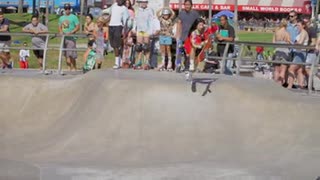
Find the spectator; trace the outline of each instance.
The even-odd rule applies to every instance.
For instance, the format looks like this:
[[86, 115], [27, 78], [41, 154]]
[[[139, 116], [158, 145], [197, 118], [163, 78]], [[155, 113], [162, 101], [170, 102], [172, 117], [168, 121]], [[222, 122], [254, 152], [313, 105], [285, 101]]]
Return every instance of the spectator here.
[[159, 36], [161, 28], [160, 23], [160, 22], [157, 17], [154, 16], [153, 22], [153, 26], [152, 31], [150, 45], [150, 69], [157, 68], [158, 56], [157, 49], [156, 45], [158, 41], [158, 38], [155, 36]]
[[104, 4], [103, 10], [101, 12], [101, 16], [107, 20], [107, 22], [108, 24], [110, 20], [111, 10], [111, 6], [105, 5]]
[[94, 45], [95, 41], [92, 39], [90, 40], [89, 40], [87, 49], [84, 54], [83, 57], [85, 61], [83, 68], [83, 73], [85, 73], [93, 69], [94, 69], [96, 62], [96, 51], [94, 49]]
[[205, 39], [209, 39], [209, 36], [213, 36], [211, 37], [215, 36], [215, 34], [219, 29], [219, 27], [217, 23], [216, 24], [216, 20], [217, 19], [213, 18], [211, 20], [211, 26], [208, 27], [205, 32]]
[[135, 16], [135, 12], [133, 8], [130, 0], [126, 0], [125, 5], [127, 7], [129, 14], [129, 20], [128, 18], [129, 22], [130, 23], [128, 23], [131, 28], [133, 25], [134, 20]]
[[48, 28], [44, 25], [41, 23], [39, 23], [39, 18], [36, 16], [32, 16], [31, 21], [31, 22], [22, 29], [23, 32], [30, 33], [32, 37], [32, 48], [36, 48], [38, 49], [34, 49], [33, 52], [37, 59], [39, 64], [40, 70], [42, 69], [43, 65], [42, 63], [43, 59], [44, 53], [43, 49], [45, 48], [46, 38], [45, 36], [41, 36], [40, 34], [43, 34], [48, 33]]
[[[10, 55], [10, 51], [8, 48], [11, 44], [11, 36], [9, 35], [0, 35], [0, 58], [2, 61], [2, 69], [7, 68], [11, 69], [12, 68], [12, 64], [9, 62], [11, 57]], [[4, 17], [4, 14], [1, 10], [0, 13], [0, 33], [9, 33], [10, 31], [10, 27], [9, 29], [10, 24], [8, 19]]]
[[137, 10], [135, 18], [135, 22], [134, 31], [136, 33], [137, 41], [136, 47], [136, 51], [139, 55], [137, 57], [138, 61], [135, 65], [136, 69], [137, 68], [141, 67], [143, 60], [142, 58], [144, 54], [144, 63], [149, 66], [149, 59], [151, 46], [150, 48], [150, 35], [152, 34], [153, 28], [154, 17], [154, 13], [152, 9], [148, 7], [148, 0], [140, 0], [139, 7]]
[[30, 53], [29, 50], [26, 49], [27, 45], [27, 43], [25, 42], [23, 43], [23, 47], [21, 50], [20, 48], [19, 55], [20, 58], [19, 59], [20, 68], [23, 69], [27, 69], [28, 67], [28, 58], [30, 57]]
[[263, 54], [264, 50], [264, 47], [262, 46], [257, 46], [256, 49], [256, 54], [257, 52], [256, 59], [260, 61], [264, 60]]
[[[287, 25], [288, 23], [286, 19], [283, 19], [280, 24], [278, 29], [275, 32], [273, 36], [273, 43], [284, 44], [290, 44], [291, 42], [290, 35], [286, 29], [287, 29]], [[281, 64], [273, 64], [275, 65], [274, 72], [274, 80], [278, 83], [282, 85], [286, 82], [285, 80], [287, 68], [287, 65]], [[276, 48], [275, 50], [275, 54], [273, 59], [278, 61], [283, 60], [288, 62], [291, 61], [291, 57], [289, 55], [289, 49], [287, 48]]]
[[133, 35], [131, 31], [130, 31], [127, 36], [125, 40], [124, 41], [123, 48], [122, 63], [122, 67], [125, 68], [129, 68], [131, 63], [132, 63], [132, 54], [133, 56], [132, 48], [134, 45]]
[[160, 22], [160, 27], [161, 27], [159, 40], [160, 42], [160, 48], [162, 60], [160, 65], [158, 66], [158, 70], [162, 70], [165, 69], [165, 61], [166, 55], [168, 59], [167, 70], [171, 71], [172, 69], [172, 60], [171, 49], [173, 33], [173, 27], [174, 23], [173, 21], [175, 17], [175, 14], [173, 10], [169, 8], [161, 8], [161, 9], [157, 11], [157, 16]]
[[94, 29], [93, 34], [95, 39], [95, 43], [96, 47], [95, 46], [96, 56], [96, 61], [97, 69], [100, 69], [102, 65], [102, 63], [104, 59], [104, 52], [105, 38], [104, 33], [105, 35], [104, 28], [105, 20], [102, 16], [97, 19], [97, 27]]
[[117, 0], [111, 7], [111, 17], [109, 25], [109, 38], [111, 47], [114, 49], [115, 59], [115, 64], [112, 68], [116, 69], [120, 68], [121, 62], [119, 55], [120, 57], [120, 48], [122, 44], [121, 35], [122, 37], [123, 28], [129, 17], [128, 9], [125, 6], [125, 0]]
[[133, 27], [135, 15], [135, 13], [130, 0], [126, 0], [125, 5], [128, 9], [129, 17], [126, 24], [124, 29], [123, 32], [125, 36], [124, 35], [123, 40], [122, 59], [122, 67], [129, 68], [131, 62], [130, 61], [131, 51], [133, 44], [133, 39], [132, 32], [131, 32]]
[[[186, 46], [186, 51], [189, 51], [187, 52], [190, 56], [190, 62], [189, 71], [194, 71], [195, 69], [195, 61], [196, 57], [200, 52], [207, 41], [206, 42], [204, 31], [205, 33], [205, 22], [202, 18], [198, 18], [195, 23], [196, 30], [195, 28], [195, 30], [191, 32], [190, 37], [190, 45]], [[189, 42], [189, 41], [186, 41], [186, 43]]]
[[135, 13], [130, 0], [126, 0], [125, 3], [126, 8], [127, 6], [128, 11], [129, 15], [128, 13], [129, 16], [125, 24], [124, 28], [124, 32], [123, 32], [126, 37], [131, 30], [132, 30], [134, 22], [135, 17]]
[[45, 26], [46, 22], [46, 16], [44, 12], [41, 12], [41, 18], [42, 24], [44, 24]]
[[74, 71], [76, 70], [76, 61], [77, 57], [76, 44], [76, 37], [72, 36], [72, 34], [74, 34], [78, 31], [80, 27], [78, 17], [73, 14], [71, 14], [71, 5], [67, 2], [64, 6], [65, 14], [59, 18], [59, 32], [62, 36], [62, 34], [66, 35], [64, 43], [64, 48], [71, 49], [76, 49], [74, 50], [70, 50], [64, 51], [65, 56], [69, 70]]
[[[229, 25], [227, 16], [223, 15], [220, 17], [220, 21], [221, 25], [219, 27], [219, 33], [217, 34], [217, 38], [218, 42], [217, 49], [218, 56], [222, 57], [223, 56], [226, 45], [226, 44], [223, 43], [230, 42], [234, 42], [235, 37], [235, 33], [234, 28], [230, 25]], [[232, 75], [233, 73], [231, 69], [233, 65], [233, 60], [227, 60], [226, 64], [224, 65], [225, 67], [225, 74]], [[234, 49], [234, 45], [230, 44], [228, 51], [227, 49], [228, 54], [228, 58], [232, 58], [233, 57]]]
[[[290, 90], [293, 86], [294, 81], [296, 76], [295, 75], [297, 72], [297, 79], [299, 88], [304, 88], [304, 73], [303, 66], [299, 65], [291, 65], [289, 66], [288, 75], [288, 87]], [[299, 21], [297, 24], [299, 34], [298, 35], [296, 38], [295, 44], [300, 45], [308, 45], [309, 39], [309, 37], [307, 31], [304, 29], [306, 29], [306, 25], [304, 21]], [[294, 56], [293, 62], [296, 63], [304, 63], [306, 59], [306, 54], [305, 50], [301, 49], [295, 51]]]
[[[319, 54], [320, 50], [320, 37], [318, 37], [318, 39], [316, 43], [316, 47], [314, 48], [316, 48], [316, 52], [318, 52]], [[318, 61], [318, 63], [319, 63], [319, 62]]]
[[[192, 10], [192, 0], [185, 0], [184, 3], [184, 9], [180, 12], [178, 16], [177, 33], [177, 43], [182, 45], [188, 37], [188, 36], [190, 33], [191, 27], [198, 18], [200, 17], [198, 12], [194, 10]], [[189, 57], [188, 55], [184, 53], [184, 62], [185, 68], [183, 69], [189, 69]], [[179, 72], [181, 68], [181, 62], [179, 62], [180, 60], [181, 53], [176, 54], [178, 55], [176, 64], [178, 69]], [[184, 51], [179, 51], [182, 52]]]
[[97, 27], [96, 23], [93, 22], [93, 16], [91, 14], [87, 14], [85, 18], [86, 18], [85, 20], [84, 29], [84, 33], [88, 35], [89, 36], [93, 34], [93, 32]]
[[218, 32], [219, 28], [218, 24], [216, 22], [217, 19], [216, 18], [212, 18], [211, 21], [211, 26], [209, 26], [206, 30], [204, 34], [206, 40], [210, 41], [210, 44], [212, 46], [207, 48], [211, 48], [206, 50], [205, 51], [204, 47], [198, 56], [197, 60], [200, 62], [204, 60], [205, 64], [204, 65], [203, 72], [210, 73], [214, 73], [215, 70], [219, 68], [219, 61], [214, 58], [206, 58], [205, 56], [207, 50], [209, 56], [217, 56], [216, 49], [214, 41], [215, 41], [216, 32]]
[[292, 10], [291, 12], [290, 10], [289, 17], [289, 22], [287, 26], [287, 31], [289, 32], [292, 45], [296, 40], [297, 35], [298, 37], [299, 31], [297, 25], [297, 21], [298, 15], [296, 11]]
[[[306, 27], [307, 34], [308, 32], [309, 40], [308, 45], [311, 46], [315, 46], [317, 42], [317, 32], [316, 28], [312, 27], [312, 24], [310, 18], [307, 16], [306, 15], [303, 19], [303, 20], [306, 24], [307, 28]], [[317, 61], [317, 56], [316, 51], [315, 49], [311, 49], [307, 51], [306, 63], [312, 63]], [[310, 77], [310, 69], [311, 65], [310, 67], [309, 65], [305, 67], [307, 77]]]

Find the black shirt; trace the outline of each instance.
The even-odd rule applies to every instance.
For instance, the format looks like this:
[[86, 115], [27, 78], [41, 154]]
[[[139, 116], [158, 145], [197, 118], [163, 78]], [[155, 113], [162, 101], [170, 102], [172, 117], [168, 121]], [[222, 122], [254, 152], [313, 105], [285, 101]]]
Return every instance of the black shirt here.
[[[9, 24], [10, 24], [8, 19], [6, 18], [4, 18], [2, 22], [0, 24], [0, 28], [4, 28], [2, 27], [6, 25], [8, 26], [8, 31], [4, 33], [6, 33], [10, 32], [9, 29]], [[0, 35], [0, 41], [10, 41], [11, 40], [11, 36], [9, 35]]]
[[189, 12], [184, 11], [186, 10], [182, 10], [179, 14], [178, 18], [182, 21], [182, 29], [181, 40], [184, 41], [188, 36], [189, 32], [191, 28], [191, 27], [196, 20], [197, 19], [199, 18], [199, 13], [196, 11], [192, 10]]
[[[224, 37], [230, 37], [235, 38], [235, 32], [234, 28], [230, 25], [229, 24], [226, 28], [220, 25], [219, 28], [219, 34]], [[223, 55], [225, 46], [227, 45], [225, 44], [218, 43], [217, 48], [218, 53], [221, 57]], [[228, 53], [233, 53], [234, 51], [234, 45], [232, 45], [230, 44], [228, 51]], [[227, 42], [225, 41], [217, 41], [220, 42]]]

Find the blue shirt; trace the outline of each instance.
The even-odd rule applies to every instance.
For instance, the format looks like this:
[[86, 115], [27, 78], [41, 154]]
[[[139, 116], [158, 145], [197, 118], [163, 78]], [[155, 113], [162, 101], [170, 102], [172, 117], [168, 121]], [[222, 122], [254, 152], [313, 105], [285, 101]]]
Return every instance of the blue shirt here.
[[290, 35], [290, 39], [292, 43], [294, 43], [296, 39], [296, 37], [297, 37], [299, 33], [298, 29], [297, 24], [293, 24], [289, 22], [287, 28], [287, 30]]

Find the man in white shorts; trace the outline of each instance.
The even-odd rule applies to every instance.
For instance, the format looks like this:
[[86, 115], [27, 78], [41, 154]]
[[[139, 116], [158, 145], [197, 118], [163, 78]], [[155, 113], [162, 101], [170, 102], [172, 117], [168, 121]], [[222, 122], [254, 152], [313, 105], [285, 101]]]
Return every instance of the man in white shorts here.
[[118, 0], [111, 6], [111, 10], [110, 12], [111, 16], [109, 26], [109, 38], [111, 47], [114, 49], [115, 59], [115, 64], [112, 68], [116, 69], [120, 68], [121, 64], [120, 59], [120, 48], [122, 44], [122, 37], [123, 28], [129, 17], [129, 13], [124, 0]]

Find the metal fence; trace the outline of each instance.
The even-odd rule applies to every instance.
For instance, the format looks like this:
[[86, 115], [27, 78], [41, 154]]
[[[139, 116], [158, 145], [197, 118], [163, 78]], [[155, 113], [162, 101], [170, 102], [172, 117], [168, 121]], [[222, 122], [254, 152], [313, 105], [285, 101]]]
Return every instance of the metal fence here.
[[[206, 58], [216, 59], [221, 61], [222, 66], [219, 70], [222, 75], [225, 71], [225, 67], [224, 64], [229, 60], [234, 60], [236, 63], [236, 67], [235, 71], [237, 75], [249, 68], [246, 68], [243, 62], [260, 63], [266, 63], [271, 64], [275, 63], [280, 64], [289, 64], [287, 65], [293, 64], [307, 66], [311, 66], [310, 70], [311, 72], [311, 76], [308, 81], [308, 92], [311, 93], [312, 89], [313, 78], [318, 70], [319, 65], [320, 55], [317, 55], [317, 60], [311, 63], [296, 63], [283, 61], [271, 60], [258, 60], [254, 57], [245, 57], [243, 53], [246, 47], [250, 46], [254, 47], [255, 46], [260, 46], [274, 48], [278, 47], [279, 48], [283, 48], [302, 49], [306, 50], [315, 49], [315, 46], [306, 46], [296, 45], [282, 44], [266, 43], [252, 42], [239, 41], [231, 43], [225, 43], [226, 46], [222, 57], [206, 55]], [[52, 50], [59, 51], [58, 62], [58, 66], [57, 70], [58, 74], [63, 74], [62, 69], [63, 51], [71, 50], [78, 51], [84, 51], [87, 49], [85, 48], [68, 49], [64, 48], [64, 41], [65, 37], [69, 36], [83, 38], [87, 38], [86, 34], [77, 34], [67, 35], [55, 33], [48, 34], [40, 34], [37, 36], [45, 36], [46, 38], [45, 45], [43, 49], [35, 48], [31, 48], [29, 47], [24, 49], [35, 50], [43, 50], [44, 52], [42, 73], [46, 73], [47, 54], [48, 50]], [[238, 49], [237, 56], [230, 58], [228, 56], [228, 49], [231, 44], [235, 45]], [[55, 38], [61, 38], [59, 47], [49, 47], [49, 40]], [[28, 33], [1, 33], [2, 35], [21, 36], [33, 36]], [[11, 49], [20, 50], [22, 47], [14, 47], [10, 47], [7, 48]]]
[[[59, 51], [58, 66], [57, 72], [60, 74], [62, 74], [62, 65], [63, 55], [63, 51], [71, 50], [76, 51], [84, 51], [87, 49], [85, 48], [81, 48], [71, 49], [63, 48], [64, 46], [64, 39], [69, 36], [81, 38], [87, 38], [87, 35], [85, 34], [76, 34], [68, 35], [56, 33], [50, 33], [46, 34], [39, 34], [35, 36], [43, 37], [44, 35], [45, 39], [45, 43], [44, 48], [40, 48], [24, 47], [22, 48], [29, 50], [43, 50], [43, 60], [42, 65], [43, 63], [42, 72], [42, 73], [46, 74], [46, 68], [48, 56], [47, 57], [48, 50], [50, 50]], [[60, 43], [58, 47], [49, 47], [49, 40], [55, 38], [61, 38]], [[29, 33], [1, 33], [1, 35], [20, 36], [30, 36], [31, 38], [36, 35], [33, 35]], [[6, 47], [7, 49], [14, 50], [20, 50], [21, 48], [22, 47], [9, 46], [11, 47]]]

